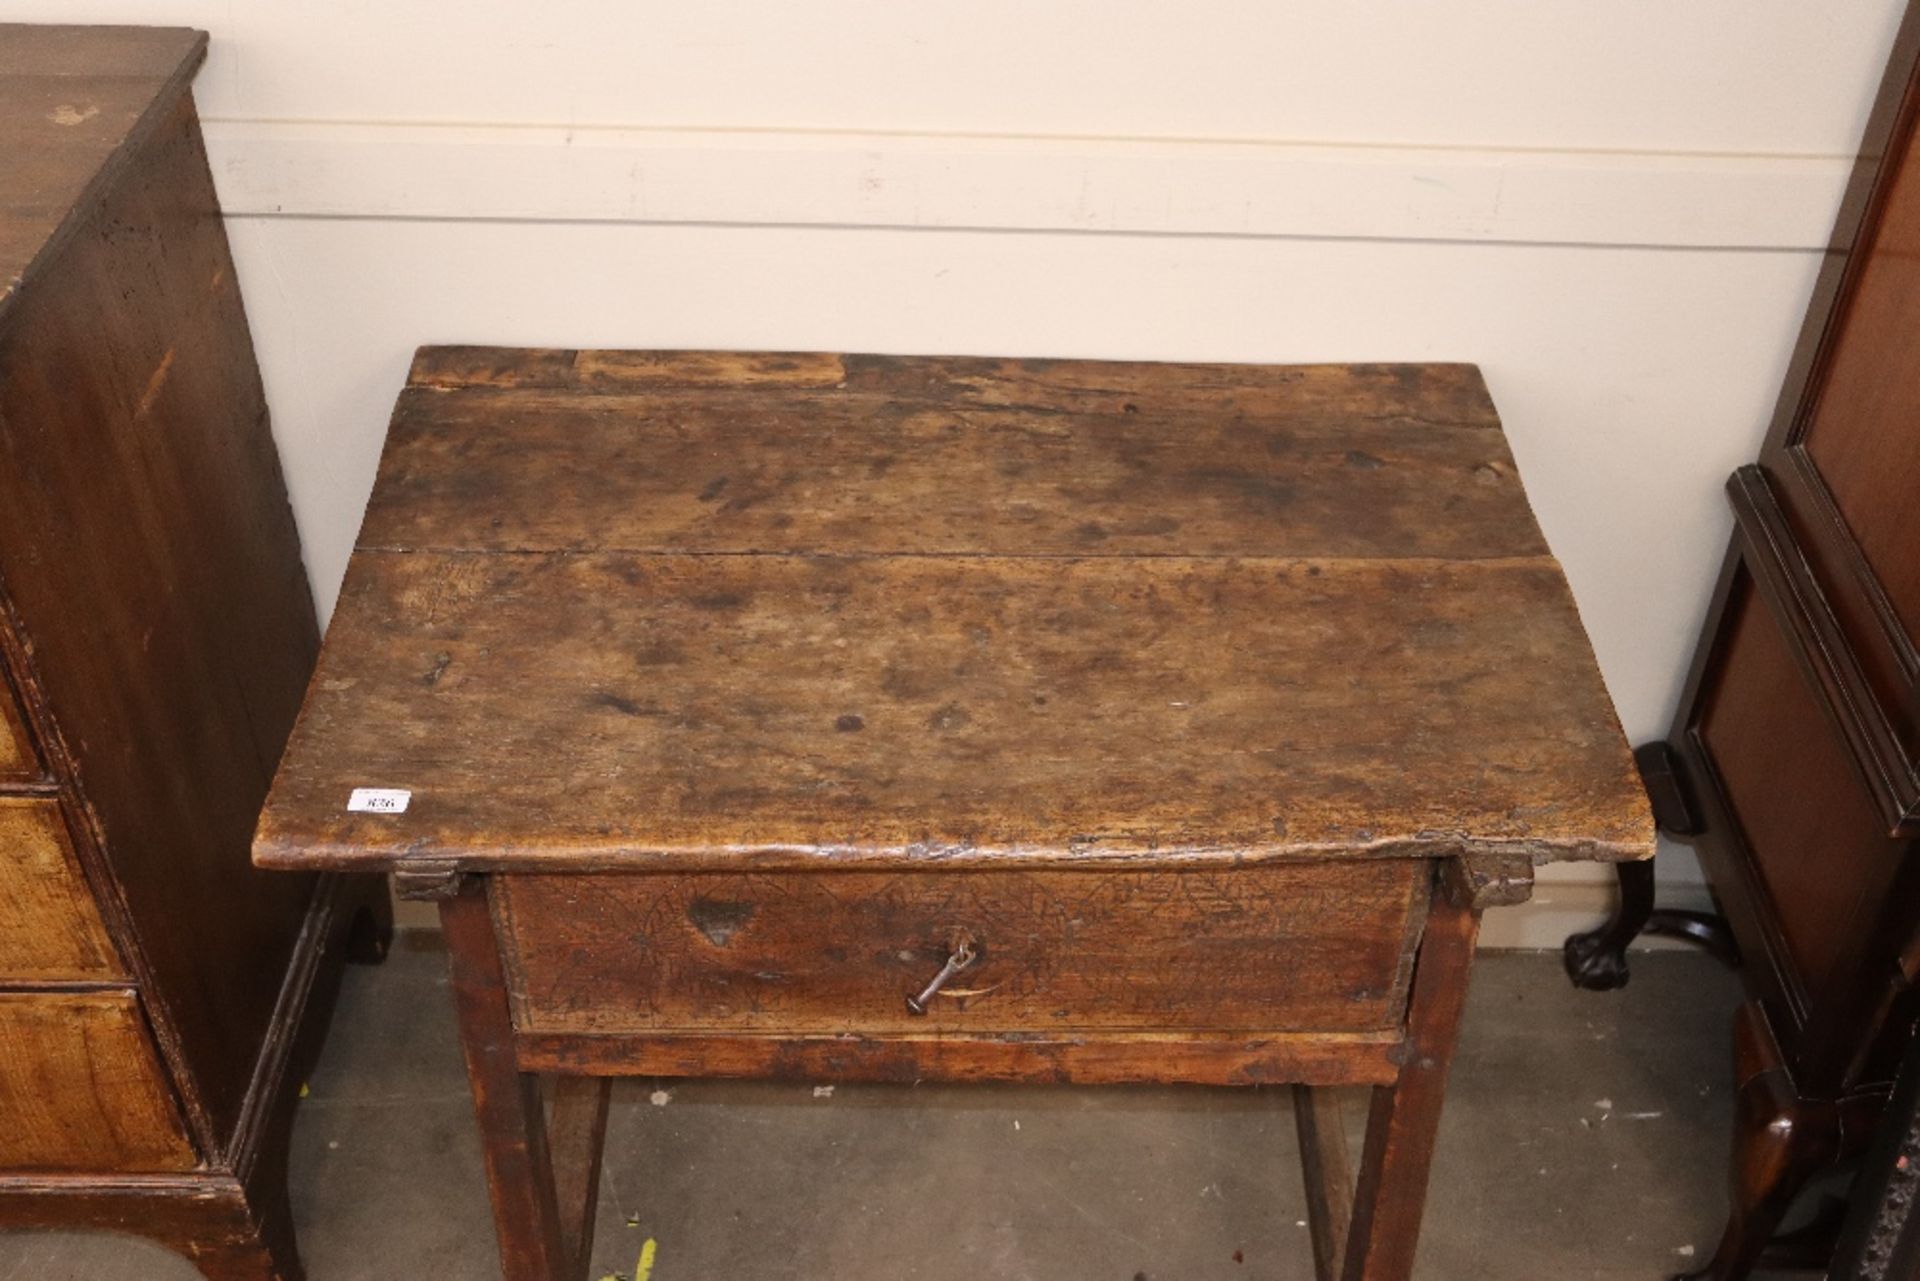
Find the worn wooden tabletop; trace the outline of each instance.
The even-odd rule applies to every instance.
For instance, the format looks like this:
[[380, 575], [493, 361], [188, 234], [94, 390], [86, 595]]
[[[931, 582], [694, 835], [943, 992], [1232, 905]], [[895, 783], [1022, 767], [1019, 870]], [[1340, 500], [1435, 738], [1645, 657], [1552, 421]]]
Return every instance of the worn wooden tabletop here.
[[[1473, 848], [1550, 859], [1643, 857], [1652, 851], [1648, 809], [1561, 571], [1545, 548], [1478, 370], [1464, 365], [1277, 367], [800, 355], [520, 351], [447, 347], [422, 351], [398, 406], [374, 493], [307, 704], [262, 819], [255, 858], [270, 866], [574, 869], [1196, 864], [1291, 858], [1432, 856]], [[405, 813], [349, 813], [353, 788], [406, 789]]]

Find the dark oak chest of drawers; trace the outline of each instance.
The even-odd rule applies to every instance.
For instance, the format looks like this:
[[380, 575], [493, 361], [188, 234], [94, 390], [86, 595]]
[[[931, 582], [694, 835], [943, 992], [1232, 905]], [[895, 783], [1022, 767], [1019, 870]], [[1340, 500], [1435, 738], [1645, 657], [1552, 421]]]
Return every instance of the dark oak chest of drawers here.
[[[188, 1253], [214, 1278], [290, 1281], [298, 1272], [282, 1183], [291, 1094], [364, 893], [333, 877], [260, 875], [246, 858], [251, 830], [318, 649], [316, 621], [189, 87], [206, 38], [188, 30], [0, 26], [0, 1227], [111, 1227], [154, 1237]], [[369, 915], [367, 945], [377, 951], [381, 923]]]

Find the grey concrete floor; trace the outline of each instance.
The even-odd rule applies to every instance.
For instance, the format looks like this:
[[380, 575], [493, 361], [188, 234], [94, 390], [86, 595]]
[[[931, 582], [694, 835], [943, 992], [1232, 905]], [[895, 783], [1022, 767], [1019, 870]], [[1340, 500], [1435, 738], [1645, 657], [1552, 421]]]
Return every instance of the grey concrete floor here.
[[[1312, 1274], [1288, 1092], [1186, 1088], [915, 1087], [629, 1081], [616, 1087], [592, 1276], [633, 1279], [646, 1241], [655, 1242], [650, 1281], [1033, 1279], [1037, 1281], [1306, 1281]], [[1629, 988], [1605, 995], [1572, 991], [1554, 955], [1489, 954], [1478, 965], [1436, 1159], [1418, 1275], [1436, 1281], [1655, 1280], [1706, 1254], [1721, 1221], [1729, 1109], [1728, 1032], [1738, 981], [1698, 954], [1639, 954]], [[350, 971], [328, 1044], [296, 1122], [291, 1181], [311, 1281], [495, 1277], [497, 1260], [441, 956], [430, 935], [406, 936], [383, 967]], [[192, 1281], [193, 1269], [159, 1249], [121, 1238], [64, 1234], [0, 1234], [0, 1281]]]

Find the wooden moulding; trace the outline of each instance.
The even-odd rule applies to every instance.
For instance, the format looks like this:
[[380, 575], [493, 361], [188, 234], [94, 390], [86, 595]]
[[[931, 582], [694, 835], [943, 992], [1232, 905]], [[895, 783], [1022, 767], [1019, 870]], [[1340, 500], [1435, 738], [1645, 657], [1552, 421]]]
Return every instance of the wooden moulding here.
[[10, 1229], [85, 1229], [122, 1232], [155, 1241], [185, 1256], [210, 1281], [257, 1281], [261, 1278], [299, 1278], [285, 1196], [270, 1206], [259, 1199], [262, 1191], [225, 1172], [164, 1176], [117, 1175], [80, 1181], [33, 1175], [0, 1175], [0, 1221]]

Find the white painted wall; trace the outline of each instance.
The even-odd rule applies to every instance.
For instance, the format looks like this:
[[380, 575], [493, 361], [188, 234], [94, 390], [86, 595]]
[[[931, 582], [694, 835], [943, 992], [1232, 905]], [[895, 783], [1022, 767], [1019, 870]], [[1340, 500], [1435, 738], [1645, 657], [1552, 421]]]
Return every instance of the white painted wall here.
[[[388, 409], [415, 345], [434, 342], [750, 347], [1243, 360], [1474, 360], [1484, 367], [1547, 537], [1566, 567], [1630, 737], [1664, 729], [1729, 525], [1720, 482], [1757, 448], [1900, 9], [1899, 0], [1613, 0], [1189, 0], [1176, 6], [1123, 0], [803, 0], [666, 5], [633, 0], [0, 0], [0, 20], [168, 22], [208, 28], [214, 43], [198, 92], [315, 588], [330, 609], [370, 483]], [[1494, 915], [1490, 940], [1552, 943], [1604, 901], [1591, 869], [1563, 870], [1525, 911]], [[1670, 894], [1699, 893], [1690, 859], [1662, 859]]]

